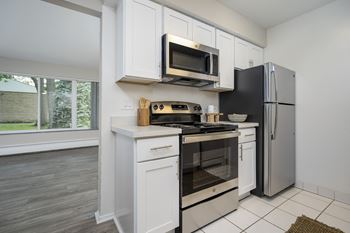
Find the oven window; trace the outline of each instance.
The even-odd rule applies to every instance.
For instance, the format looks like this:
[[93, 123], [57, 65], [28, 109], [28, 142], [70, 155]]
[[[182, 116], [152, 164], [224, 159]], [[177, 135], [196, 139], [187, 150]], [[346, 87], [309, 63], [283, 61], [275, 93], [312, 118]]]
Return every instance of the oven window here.
[[172, 43], [170, 43], [169, 46], [169, 64], [171, 68], [179, 69], [184, 70], [201, 73], [205, 73], [206, 74], [210, 72], [210, 54], [205, 52], [187, 47]]
[[182, 195], [184, 196], [215, 185], [237, 178], [238, 174], [238, 143], [237, 138], [229, 138], [231, 139], [226, 139], [202, 142], [186, 144], [183, 144], [182, 157]]

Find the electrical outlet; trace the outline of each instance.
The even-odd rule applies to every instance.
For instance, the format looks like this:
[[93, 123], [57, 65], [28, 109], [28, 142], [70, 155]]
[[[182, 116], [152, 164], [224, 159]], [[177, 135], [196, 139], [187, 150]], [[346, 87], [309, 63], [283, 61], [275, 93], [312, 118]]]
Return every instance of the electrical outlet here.
[[124, 104], [121, 109], [124, 110], [133, 110], [134, 108], [132, 104], [130, 103], [126, 104]]

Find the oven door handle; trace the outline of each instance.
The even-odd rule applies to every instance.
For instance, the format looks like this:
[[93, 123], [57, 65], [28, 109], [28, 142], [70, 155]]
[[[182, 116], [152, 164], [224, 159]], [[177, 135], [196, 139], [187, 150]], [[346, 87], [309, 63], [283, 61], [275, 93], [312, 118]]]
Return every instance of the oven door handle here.
[[211, 133], [205, 134], [201, 134], [187, 135], [182, 137], [182, 143], [185, 144], [201, 142], [217, 140], [232, 138], [234, 138], [240, 136], [240, 132], [236, 131], [232, 131], [230, 132]]

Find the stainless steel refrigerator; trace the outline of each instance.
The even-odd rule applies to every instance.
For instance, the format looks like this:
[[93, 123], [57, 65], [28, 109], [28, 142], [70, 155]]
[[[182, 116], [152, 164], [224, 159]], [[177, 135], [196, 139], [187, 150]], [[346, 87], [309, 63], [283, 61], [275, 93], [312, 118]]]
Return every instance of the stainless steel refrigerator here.
[[225, 117], [231, 113], [244, 113], [248, 114], [247, 122], [258, 122], [259, 126], [257, 129], [257, 174], [257, 188], [252, 192], [259, 196], [267, 195], [272, 196], [295, 183], [295, 72], [270, 62], [263, 65], [239, 71], [235, 70], [235, 90], [231, 92], [226, 92], [220, 93], [220, 112], [224, 113]]

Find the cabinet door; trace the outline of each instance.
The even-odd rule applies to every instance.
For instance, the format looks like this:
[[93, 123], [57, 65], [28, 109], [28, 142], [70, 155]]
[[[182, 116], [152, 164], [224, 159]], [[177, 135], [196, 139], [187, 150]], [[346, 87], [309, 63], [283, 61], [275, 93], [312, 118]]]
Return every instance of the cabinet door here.
[[235, 67], [241, 69], [245, 69], [249, 67], [248, 60], [249, 46], [248, 42], [245, 41], [238, 38], [235, 38]]
[[244, 194], [256, 188], [256, 142], [251, 142], [247, 143], [244, 143], [239, 145], [239, 194], [240, 195]]
[[161, 60], [161, 39], [162, 9], [160, 5], [148, 0], [125, 0], [126, 10], [125, 39], [126, 50], [125, 55], [126, 65], [125, 69], [126, 75], [141, 79], [160, 80], [161, 72], [160, 68]]
[[136, 192], [137, 198], [137, 232], [142, 233], [164, 233], [176, 228], [179, 224], [179, 189], [178, 166], [178, 156], [164, 159], [150, 161], [137, 164], [137, 188]]
[[251, 67], [258, 66], [263, 64], [263, 49], [259, 47], [252, 44], [251, 43], [249, 50], [249, 59], [248, 64], [249, 62], [249, 67]]
[[234, 56], [235, 52], [234, 47], [234, 36], [222, 31], [218, 30], [216, 30], [216, 48], [219, 49], [219, 74], [220, 78], [219, 87], [222, 88], [233, 90], [234, 88]]
[[215, 47], [215, 28], [199, 21], [195, 20], [193, 20], [193, 41], [197, 42], [204, 45], [212, 47]]
[[192, 27], [193, 25], [192, 18], [173, 10], [165, 7], [163, 12], [164, 16], [164, 23], [163, 34], [167, 33], [191, 40], [192, 40]]

